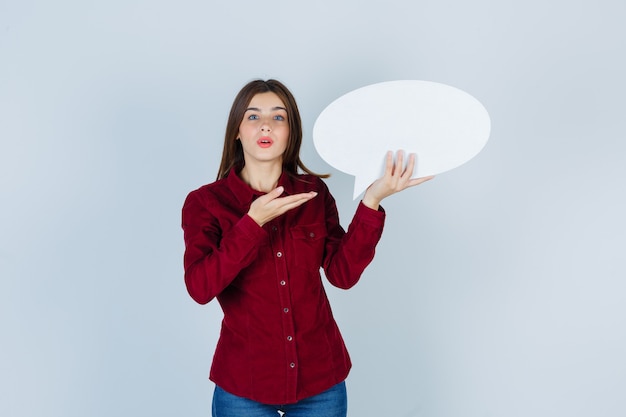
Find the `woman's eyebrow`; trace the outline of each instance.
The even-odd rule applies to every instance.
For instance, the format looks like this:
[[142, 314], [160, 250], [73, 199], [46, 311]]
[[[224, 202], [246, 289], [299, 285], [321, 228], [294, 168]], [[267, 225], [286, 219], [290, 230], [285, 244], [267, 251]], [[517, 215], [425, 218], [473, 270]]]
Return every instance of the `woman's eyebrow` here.
[[[271, 111], [282, 110], [286, 111], [286, 108], [279, 106], [275, 106], [270, 109]], [[261, 112], [261, 109], [256, 107], [250, 107], [245, 110], [247, 111], [254, 111]]]

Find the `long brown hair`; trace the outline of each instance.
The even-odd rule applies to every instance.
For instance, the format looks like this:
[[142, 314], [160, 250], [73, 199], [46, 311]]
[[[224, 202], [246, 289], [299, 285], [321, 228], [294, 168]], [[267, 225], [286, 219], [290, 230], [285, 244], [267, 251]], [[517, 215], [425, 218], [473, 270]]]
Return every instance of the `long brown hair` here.
[[323, 178], [327, 178], [330, 174], [317, 174], [308, 169], [301, 160], [299, 154], [302, 141], [302, 127], [300, 114], [295, 100], [291, 92], [279, 81], [272, 79], [265, 81], [260, 79], [251, 81], [240, 90], [233, 102], [226, 127], [222, 157], [217, 177], [218, 180], [227, 176], [232, 167], [242, 168], [245, 164], [241, 142], [237, 138], [239, 128], [249, 104], [254, 96], [261, 93], [272, 92], [278, 96], [286, 107], [289, 130], [288, 144], [283, 155], [283, 171], [294, 177], [298, 175], [298, 168], [308, 174]]

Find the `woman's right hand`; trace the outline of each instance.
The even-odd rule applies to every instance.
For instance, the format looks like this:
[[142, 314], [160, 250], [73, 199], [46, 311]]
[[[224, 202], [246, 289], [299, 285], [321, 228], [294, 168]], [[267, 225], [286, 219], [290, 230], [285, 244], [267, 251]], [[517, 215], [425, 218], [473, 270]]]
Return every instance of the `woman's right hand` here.
[[386, 155], [385, 171], [383, 176], [377, 180], [368, 187], [362, 200], [363, 204], [375, 210], [377, 210], [381, 201], [385, 198], [391, 195], [422, 183], [434, 178], [434, 176], [430, 176], [418, 178], [411, 178], [416, 164], [416, 154], [410, 154], [406, 168], [404, 168], [404, 151], [397, 151], [397, 161], [394, 163], [392, 151], [388, 151]]
[[296, 194], [284, 197], [280, 197], [284, 191], [284, 187], [280, 186], [253, 201], [247, 214], [260, 226], [261, 226], [277, 217], [294, 208], [296, 208], [308, 201], [317, 196], [317, 192], [312, 191], [307, 193]]

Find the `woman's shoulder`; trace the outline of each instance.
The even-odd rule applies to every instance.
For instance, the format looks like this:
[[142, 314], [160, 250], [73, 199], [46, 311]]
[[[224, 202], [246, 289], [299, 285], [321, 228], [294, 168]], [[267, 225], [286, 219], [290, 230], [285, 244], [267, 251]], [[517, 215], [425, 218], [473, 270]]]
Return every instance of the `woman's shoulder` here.
[[210, 201], [221, 198], [227, 188], [225, 184], [225, 178], [223, 178], [211, 183], [203, 185], [188, 193], [186, 200], [186, 202], [193, 201], [191, 200], [201, 201], [204, 203], [210, 202]]

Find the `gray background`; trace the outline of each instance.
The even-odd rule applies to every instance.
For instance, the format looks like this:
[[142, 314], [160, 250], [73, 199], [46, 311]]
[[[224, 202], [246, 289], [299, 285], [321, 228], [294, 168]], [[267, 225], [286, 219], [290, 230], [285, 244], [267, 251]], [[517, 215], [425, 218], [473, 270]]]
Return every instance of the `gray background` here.
[[195, 305], [183, 286], [180, 209], [187, 192], [215, 179], [228, 109], [237, 90], [250, 79], [275, 77], [289, 85], [299, 101], [305, 127], [304, 161], [314, 170], [334, 174], [328, 181], [346, 227], [357, 204], [351, 198], [353, 179], [331, 168], [316, 155], [311, 138], [312, 123], [323, 108], [339, 96], [367, 84], [396, 79], [421, 79], [453, 85], [477, 97], [491, 113], [492, 131], [488, 145], [476, 158], [422, 186], [385, 201], [389, 220], [375, 260], [352, 291], [328, 290], [355, 365], [349, 378], [350, 416], [614, 416], [626, 413], [625, 249], [626, 108], [625, 7], [622, 1], [327, 1], [303, 2], [97, 1], [0, 1], [0, 416], [208, 416], [212, 386], [207, 376], [221, 315], [217, 304]]

